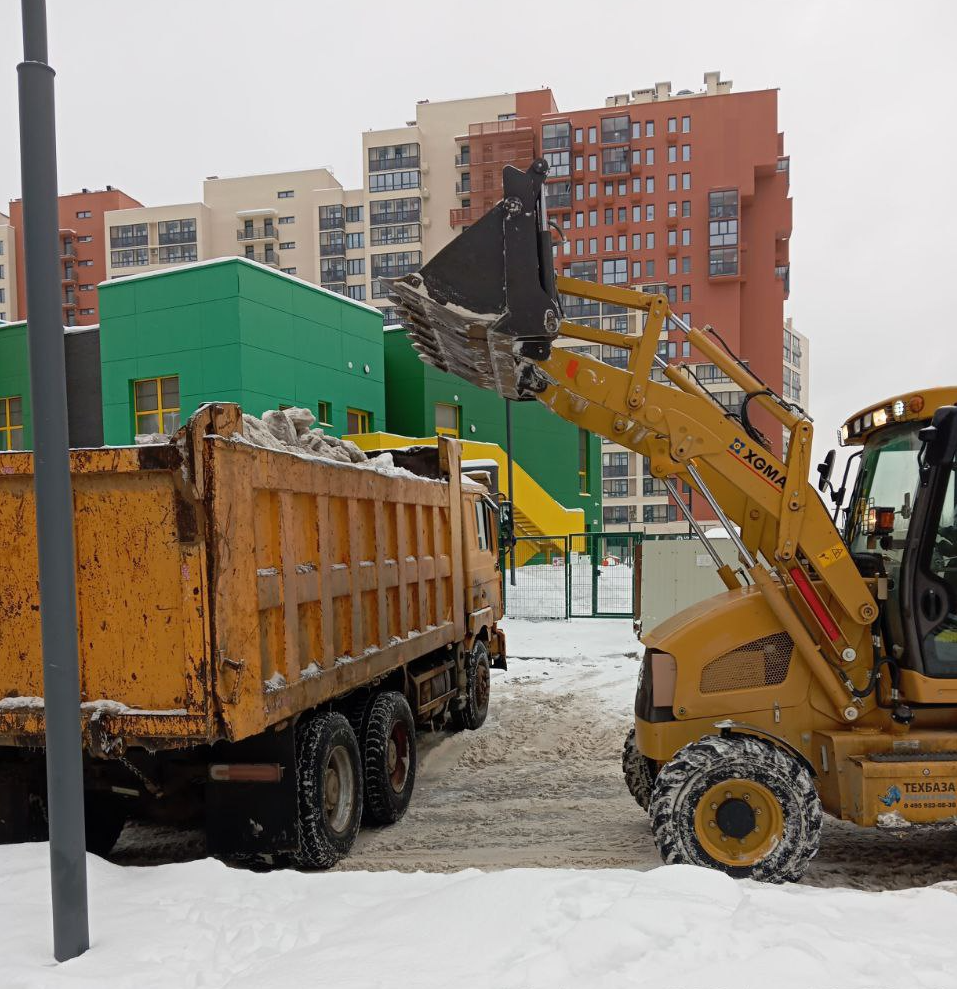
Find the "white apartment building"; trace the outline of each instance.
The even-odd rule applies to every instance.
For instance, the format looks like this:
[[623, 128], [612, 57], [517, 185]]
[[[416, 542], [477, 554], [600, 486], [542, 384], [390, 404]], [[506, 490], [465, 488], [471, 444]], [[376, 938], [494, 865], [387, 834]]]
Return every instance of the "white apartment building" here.
[[14, 322], [17, 318], [16, 242], [14, 229], [9, 222], [9, 218], [6, 214], [0, 213], [0, 322]]

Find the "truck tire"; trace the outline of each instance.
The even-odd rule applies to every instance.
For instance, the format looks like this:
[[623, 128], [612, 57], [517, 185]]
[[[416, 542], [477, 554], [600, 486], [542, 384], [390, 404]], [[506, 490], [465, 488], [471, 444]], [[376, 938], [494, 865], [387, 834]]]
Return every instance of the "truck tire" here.
[[819, 848], [822, 819], [821, 804], [808, 768], [783, 749], [756, 737], [734, 736], [708, 736], [685, 746], [663, 766], [655, 781], [650, 810], [654, 840], [665, 863], [682, 863], [714, 868], [734, 877], [777, 883], [800, 879]]
[[127, 816], [125, 804], [121, 798], [111, 793], [85, 791], [84, 802], [86, 851], [105, 858], [113, 849], [125, 825]]
[[634, 726], [629, 732], [624, 745], [622, 760], [622, 765], [625, 781], [629, 791], [639, 806], [648, 812], [650, 808], [654, 782], [657, 774], [656, 765], [652, 760], [645, 757], [639, 752], [636, 743], [636, 731]]
[[350, 851], [359, 830], [363, 803], [361, 761], [357, 739], [348, 721], [342, 714], [334, 712], [320, 712], [303, 720], [298, 727], [296, 767], [298, 790], [299, 820], [299, 848], [296, 859], [300, 866], [321, 869], [329, 868]]
[[452, 712], [452, 726], [455, 731], [479, 729], [485, 721], [488, 711], [490, 691], [490, 664], [488, 650], [485, 642], [478, 638], [465, 658], [466, 680], [466, 696], [464, 708]]
[[365, 722], [362, 748], [364, 771], [364, 802], [366, 823], [385, 825], [397, 822], [405, 813], [410, 801], [415, 781], [417, 757], [414, 719], [408, 702], [400, 692], [388, 691], [377, 695], [368, 711]]

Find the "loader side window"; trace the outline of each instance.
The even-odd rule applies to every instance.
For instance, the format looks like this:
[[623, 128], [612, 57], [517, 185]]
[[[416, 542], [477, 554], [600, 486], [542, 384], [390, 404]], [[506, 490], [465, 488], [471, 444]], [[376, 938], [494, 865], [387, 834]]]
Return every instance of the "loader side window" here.
[[490, 542], [488, 526], [488, 514], [482, 499], [477, 499], [475, 503], [478, 544], [480, 551], [486, 551], [490, 549], [491, 542]]
[[[931, 530], [925, 538], [922, 556], [922, 566], [924, 581], [933, 588], [943, 590], [944, 594], [924, 592], [920, 597], [920, 608], [928, 626], [933, 625], [922, 637], [922, 661], [926, 675], [939, 677], [956, 676], [957, 636], [956, 604], [957, 596], [957, 517], [956, 460], [945, 480], [946, 485], [940, 503], [940, 511]], [[947, 603], [943, 608], [938, 605], [942, 595]], [[936, 608], [936, 612], [931, 615], [930, 608]]]

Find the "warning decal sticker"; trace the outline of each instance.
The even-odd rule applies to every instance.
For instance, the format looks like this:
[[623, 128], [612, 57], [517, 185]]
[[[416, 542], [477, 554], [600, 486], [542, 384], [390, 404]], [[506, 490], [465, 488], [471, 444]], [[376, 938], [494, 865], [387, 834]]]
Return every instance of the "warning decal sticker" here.
[[842, 541], [832, 545], [827, 549], [817, 554], [816, 561], [822, 568], [826, 568], [839, 561], [847, 555], [847, 551]]

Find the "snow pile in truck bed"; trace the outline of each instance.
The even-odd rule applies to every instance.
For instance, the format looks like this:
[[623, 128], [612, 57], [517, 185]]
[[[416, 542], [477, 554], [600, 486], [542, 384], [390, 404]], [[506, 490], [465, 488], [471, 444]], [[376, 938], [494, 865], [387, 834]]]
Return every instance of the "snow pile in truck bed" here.
[[945, 989], [954, 985], [956, 896], [935, 888], [876, 893], [759, 884], [688, 866], [663, 867], [646, 873], [629, 870], [522, 869], [487, 873], [471, 870], [451, 874], [244, 872], [208, 860], [145, 868], [124, 868], [89, 855], [92, 948], [80, 958], [55, 966], [51, 954], [47, 844], [0, 846], [0, 951], [5, 989], [109, 986], [113, 989], [330, 986], [345, 989], [456, 986], [460, 989], [832, 989]]

